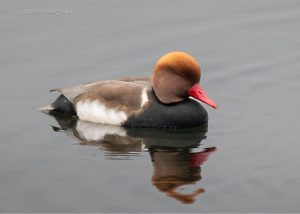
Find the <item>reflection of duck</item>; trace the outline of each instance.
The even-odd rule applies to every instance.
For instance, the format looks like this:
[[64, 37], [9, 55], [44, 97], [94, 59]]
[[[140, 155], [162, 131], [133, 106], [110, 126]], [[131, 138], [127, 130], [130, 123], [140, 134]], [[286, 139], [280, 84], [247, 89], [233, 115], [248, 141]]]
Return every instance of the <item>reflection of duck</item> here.
[[[141, 147], [152, 148], [156, 146], [162, 146], [174, 148], [191, 147], [197, 147], [201, 141], [206, 138], [205, 134], [207, 131], [207, 125], [185, 129], [158, 129], [142, 128], [138, 129], [134, 128], [128, 128], [111, 125], [99, 124], [78, 120], [74, 118], [65, 117], [60, 115], [54, 115], [60, 127], [53, 127], [54, 131], [63, 131], [79, 140], [81, 145], [97, 145], [102, 149], [109, 152], [113, 151], [118, 152], [120, 149], [120, 153], [125, 152], [121, 148], [128, 147], [127, 151], [141, 151]], [[140, 150], [133, 149], [138, 147]], [[138, 146], [132, 146], [134, 145], [140, 145]]]
[[145, 148], [149, 151], [153, 165], [153, 171], [152, 182], [154, 186], [167, 195], [184, 203], [193, 203], [195, 199], [200, 193], [205, 191], [201, 188], [196, 188], [196, 190], [189, 194], [178, 192], [179, 188], [184, 188], [184, 186], [194, 184], [201, 179], [201, 170], [200, 166], [204, 163], [209, 155], [217, 149], [215, 147], [205, 148], [198, 152], [192, 152], [196, 147], [198, 151], [201, 141], [206, 138], [207, 126], [196, 127], [187, 129], [154, 129], [144, 128], [140, 129], [128, 128], [117, 126], [98, 124], [67, 118], [55, 117], [61, 127], [52, 127], [56, 131], [63, 131], [79, 140], [81, 145], [88, 145], [97, 146], [106, 152], [109, 159], [122, 158], [127, 160], [129, 156], [137, 154]]
[[168, 196], [180, 201], [183, 203], [193, 203], [195, 199], [199, 194], [204, 192], [204, 189], [200, 188], [196, 188], [192, 193], [180, 193], [179, 188], [184, 186], [194, 184], [201, 179], [201, 169], [200, 167], [210, 154], [216, 150], [216, 147], [207, 148], [200, 152], [195, 153], [191, 153], [191, 148], [187, 147], [179, 149], [161, 147], [150, 151], [152, 158], [154, 169], [152, 180], [153, 185], [157, 187], [160, 191], [165, 192]]
[[[51, 90], [61, 93], [58, 99], [49, 106], [41, 109], [43, 111], [50, 114], [57, 113], [67, 114], [71, 116], [78, 116], [79, 119], [96, 123], [119, 125], [127, 127], [155, 127], [159, 128], [168, 127], [182, 128], [202, 125], [207, 122], [207, 112], [196, 99], [216, 108], [216, 104], [207, 96], [202, 88], [198, 85], [201, 77], [201, 70], [199, 65], [193, 57], [183, 52], [171, 52], [161, 57], [156, 64], [151, 81], [149, 78], [128, 78], [119, 80], [105, 81], [65, 88]], [[189, 97], [195, 98], [189, 99]]]
[[53, 126], [53, 131], [64, 131], [68, 135], [75, 138], [82, 145], [97, 146], [108, 154], [108, 156], [112, 156], [115, 154], [120, 154], [120, 158], [124, 157], [125, 154], [135, 154], [135, 152], [142, 152], [142, 139], [138, 137], [128, 135], [127, 130], [123, 127], [111, 125], [98, 124], [89, 122], [82, 121], [75, 118], [63, 117], [56, 115], [55, 118], [60, 126], [58, 127]]

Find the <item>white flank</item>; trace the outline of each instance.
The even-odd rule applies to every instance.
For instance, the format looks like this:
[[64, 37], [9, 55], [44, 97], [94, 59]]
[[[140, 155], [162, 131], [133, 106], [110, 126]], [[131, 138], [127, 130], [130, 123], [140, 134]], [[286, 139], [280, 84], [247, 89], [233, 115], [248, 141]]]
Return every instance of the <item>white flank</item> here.
[[87, 121], [97, 123], [107, 124], [116, 125], [121, 125], [127, 118], [127, 116], [125, 112], [121, 111], [115, 111], [117, 110], [107, 108], [105, 105], [100, 102], [96, 100], [92, 101], [79, 101], [76, 105], [76, 111], [78, 116], [80, 120]]
[[141, 107], [142, 107], [149, 101], [147, 93], [147, 88], [144, 88], [142, 92], [141, 101]]
[[104, 125], [100, 124], [91, 123], [83, 121], [77, 120], [76, 130], [81, 138], [86, 140], [89, 141], [99, 141], [103, 140], [104, 136], [108, 134], [112, 134], [122, 136], [126, 136], [126, 130], [123, 128], [119, 126]]

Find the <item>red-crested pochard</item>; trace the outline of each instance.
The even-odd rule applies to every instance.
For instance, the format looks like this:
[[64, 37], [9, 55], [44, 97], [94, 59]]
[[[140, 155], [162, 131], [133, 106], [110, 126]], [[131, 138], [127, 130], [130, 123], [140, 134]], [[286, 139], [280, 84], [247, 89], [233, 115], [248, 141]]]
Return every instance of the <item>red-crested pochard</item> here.
[[71, 87], [49, 90], [62, 93], [53, 103], [48, 106], [41, 109], [43, 112], [51, 114], [63, 114], [71, 116], [77, 116], [80, 120], [99, 123], [125, 126], [128, 127], [145, 127], [168, 128], [182, 128], [196, 126], [207, 123], [208, 119], [207, 112], [198, 101], [203, 102], [216, 109], [217, 105], [210, 99], [199, 85], [201, 74], [201, 69], [195, 58], [183, 52], [170, 52], [160, 58], [155, 65], [152, 78], [128, 78], [116, 80], [103, 81]]

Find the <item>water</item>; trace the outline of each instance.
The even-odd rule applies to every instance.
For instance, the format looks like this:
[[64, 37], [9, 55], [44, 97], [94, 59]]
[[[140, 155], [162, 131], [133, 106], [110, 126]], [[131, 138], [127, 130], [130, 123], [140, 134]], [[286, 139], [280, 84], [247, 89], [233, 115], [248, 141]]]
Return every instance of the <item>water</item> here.
[[[0, 85], [1, 108], [0, 115], [0, 212], [285, 212], [300, 211], [299, 125], [300, 113], [299, 91], [300, 87], [300, 2], [296, 0], [236, 1], [77, 1], [11, 1], [1, 1], [0, 18], [0, 70], [1, 74]], [[58, 95], [49, 93], [47, 89], [106, 79], [112, 79], [127, 76], [149, 76], [158, 57], [171, 50], [183, 50], [193, 55], [200, 61], [203, 71], [202, 84], [208, 93], [219, 105], [218, 111], [209, 109], [209, 127], [180, 132], [173, 130], [134, 130], [118, 129], [105, 126], [95, 127], [90, 124], [66, 123], [64, 132], [50, 126], [59, 126], [54, 118], [42, 114], [35, 109], [53, 100]], [[86, 140], [104, 135], [110, 133], [102, 142]], [[76, 126], [84, 127], [86, 132], [76, 133]], [[29, 9], [43, 10], [44, 12], [28, 12]]]

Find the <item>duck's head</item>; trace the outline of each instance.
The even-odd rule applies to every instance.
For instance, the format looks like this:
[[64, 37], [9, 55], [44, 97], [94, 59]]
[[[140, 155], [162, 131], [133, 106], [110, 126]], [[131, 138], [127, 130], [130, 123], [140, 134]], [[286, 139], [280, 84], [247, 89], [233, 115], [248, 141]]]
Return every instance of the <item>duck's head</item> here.
[[201, 69], [198, 63], [195, 58], [188, 54], [183, 52], [170, 52], [160, 58], [157, 62], [154, 68], [152, 79], [152, 84], [154, 91], [160, 102], [167, 104], [172, 103], [178, 102], [188, 98], [190, 96], [196, 99], [209, 105], [214, 108], [217, 108], [217, 106], [206, 94], [199, 84], [201, 75]]

